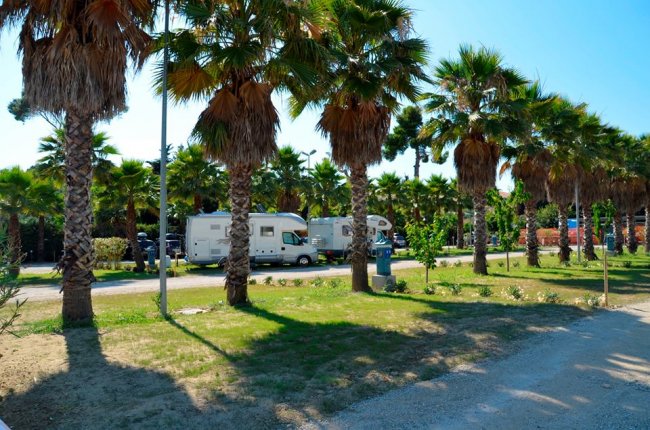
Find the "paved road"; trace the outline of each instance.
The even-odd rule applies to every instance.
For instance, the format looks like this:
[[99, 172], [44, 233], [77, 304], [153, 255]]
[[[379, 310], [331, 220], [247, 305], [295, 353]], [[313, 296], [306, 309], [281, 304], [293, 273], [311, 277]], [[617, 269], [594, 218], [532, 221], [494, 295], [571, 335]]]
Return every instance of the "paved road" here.
[[[295, 267], [275, 268], [271, 270], [262, 269], [253, 271], [252, 278], [260, 282], [267, 276], [273, 276], [276, 280], [280, 277], [287, 279], [303, 278], [345, 276], [351, 275], [351, 265], [340, 265], [338, 266], [315, 266], [303, 268]], [[158, 278], [143, 280], [130, 280], [98, 282], [93, 285], [92, 292], [93, 296], [108, 294], [124, 294], [154, 291], [159, 290], [159, 283]], [[168, 278], [168, 290], [188, 288], [223, 286], [225, 281], [225, 274], [211, 274], [209, 275], [191, 275], [174, 278]], [[21, 297], [27, 298], [31, 301], [40, 300], [60, 300], [60, 286], [26, 286], [21, 287]], [[419, 263], [413, 260], [393, 261], [391, 269], [396, 270], [420, 267], [424, 267]], [[445, 260], [452, 263], [458, 260], [465, 262], [473, 261], [472, 255], [440, 258], [439, 262]], [[42, 265], [31, 268], [26, 268], [25, 273], [47, 273], [51, 271], [47, 266]], [[488, 260], [505, 258], [505, 253], [494, 253], [487, 256]], [[374, 263], [369, 265], [369, 273], [376, 273], [376, 267]], [[522, 256], [522, 252], [511, 253], [512, 257]]]
[[308, 424], [304, 429], [595, 429], [650, 429], [650, 301], [614, 310], [604, 310], [567, 327], [531, 338], [519, 352], [502, 360], [461, 367], [452, 373], [430, 381], [412, 385], [354, 405], [327, 422]]

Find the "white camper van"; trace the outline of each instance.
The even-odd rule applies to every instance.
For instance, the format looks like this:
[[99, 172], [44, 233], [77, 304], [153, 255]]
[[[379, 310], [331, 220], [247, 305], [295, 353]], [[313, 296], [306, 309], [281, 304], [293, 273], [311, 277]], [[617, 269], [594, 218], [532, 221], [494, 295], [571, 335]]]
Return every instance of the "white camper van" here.
[[[304, 243], [295, 232], [307, 230], [307, 224], [300, 216], [290, 213], [251, 213], [249, 219], [250, 235], [250, 254], [251, 262], [258, 263], [294, 264], [305, 266], [317, 261], [318, 257], [317, 250], [312, 246]], [[203, 214], [189, 217], [187, 221], [186, 240], [186, 252], [188, 259], [191, 263], [202, 265], [216, 263], [221, 265], [226, 262], [230, 247], [230, 236], [231, 214], [226, 212], [217, 212], [209, 214]]]
[[[351, 216], [349, 217], [337, 217], [315, 218], [310, 219], [309, 224], [308, 234], [310, 242], [320, 253], [325, 255], [329, 258], [346, 257], [352, 241], [352, 224], [353, 220]], [[373, 257], [376, 253], [376, 242], [389, 242], [385, 234], [391, 229], [392, 225], [386, 218], [378, 215], [368, 215], [367, 219], [368, 231], [369, 252]]]

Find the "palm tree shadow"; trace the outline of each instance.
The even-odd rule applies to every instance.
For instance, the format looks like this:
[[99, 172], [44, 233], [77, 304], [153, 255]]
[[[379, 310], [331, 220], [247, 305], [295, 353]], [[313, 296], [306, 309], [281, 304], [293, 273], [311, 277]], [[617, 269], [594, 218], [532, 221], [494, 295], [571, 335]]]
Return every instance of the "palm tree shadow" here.
[[67, 352], [67, 365], [63, 365], [61, 371], [40, 381], [27, 391], [8, 395], [0, 404], [0, 415], [7, 424], [16, 429], [67, 428], [185, 428], [183, 421], [199, 414], [189, 396], [168, 376], [163, 373], [110, 362], [102, 352], [99, 332], [95, 327], [64, 330], [63, 335]]

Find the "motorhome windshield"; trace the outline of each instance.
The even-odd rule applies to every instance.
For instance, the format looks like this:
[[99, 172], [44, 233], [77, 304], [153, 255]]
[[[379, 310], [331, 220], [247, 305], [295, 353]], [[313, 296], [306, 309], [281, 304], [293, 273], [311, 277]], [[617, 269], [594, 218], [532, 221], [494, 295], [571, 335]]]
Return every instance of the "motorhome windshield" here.
[[303, 242], [301, 240], [295, 233], [291, 232], [283, 232], [282, 235], [284, 244], [299, 246], [303, 246]]

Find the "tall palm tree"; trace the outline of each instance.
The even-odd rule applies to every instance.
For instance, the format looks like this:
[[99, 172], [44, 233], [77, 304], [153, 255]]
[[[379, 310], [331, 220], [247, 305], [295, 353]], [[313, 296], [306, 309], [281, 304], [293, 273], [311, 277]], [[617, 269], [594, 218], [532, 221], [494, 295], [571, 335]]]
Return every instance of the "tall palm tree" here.
[[[53, 134], [42, 138], [39, 147], [38, 152], [44, 154], [35, 165], [35, 171], [38, 176], [44, 178], [50, 178], [61, 184], [65, 183], [65, 129], [60, 128], [54, 130]], [[107, 143], [109, 138], [105, 132], [93, 133], [92, 140], [92, 153], [93, 177], [100, 183], [105, 183], [110, 176], [110, 172], [114, 165], [108, 157], [114, 155], [119, 155], [118, 149], [114, 146]]]
[[486, 208], [486, 191], [494, 187], [496, 180], [496, 170], [500, 155], [500, 145], [515, 132], [511, 126], [517, 124], [512, 119], [516, 105], [512, 103], [511, 96], [514, 90], [528, 81], [518, 72], [504, 65], [501, 55], [491, 49], [461, 46], [459, 50], [460, 59], [443, 59], [435, 69], [436, 85], [439, 93], [426, 95], [426, 110], [437, 115], [424, 126], [423, 135], [433, 136], [434, 145], [439, 148], [455, 144], [454, 159], [460, 190], [472, 195], [475, 215], [474, 220], [475, 226], [474, 273], [487, 274], [486, 253], [487, 249]]
[[38, 218], [37, 260], [40, 262], [44, 261], [45, 247], [45, 218], [61, 211], [63, 207], [63, 200], [60, 188], [55, 185], [53, 180], [49, 179], [43, 179], [39, 180], [35, 180], [29, 189], [28, 196], [28, 213]]
[[133, 2], [77, 0], [63, 0], [58, 2], [3, 2], [0, 8], [0, 29], [6, 26], [20, 26], [19, 51], [22, 55], [24, 95], [26, 102], [36, 110], [57, 113], [65, 112], [65, 137], [66, 183], [64, 241], [64, 256], [58, 265], [63, 271], [63, 294], [62, 313], [65, 321], [78, 321], [91, 319], [93, 315], [90, 287], [95, 278], [92, 273], [95, 258], [91, 241], [93, 217], [90, 193], [92, 178], [92, 146], [93, 126], [97, 120], [108, 120], [126, 109], [126, 71], [128, 63], [140, 68], [149, 52], [150, 37], [141, 27], [153, 24], [154, 1]]
[[275, 138], [279, 125], [279, 119], [270, 94], [276, 89], [313, 88], [316, 71], [312, 64], [318, 64], [323, 49], [308, 35], [319, 32], [309, 19], [316, 19], [317, 10], [312, 7], [312, 3], [296, 0], [235, 0], [226, 2], [217, 0], [199, 1], [193, 0], [183, 5], [182, 12], [191, 29], [178, 31], [171, 37], [168, 82], [170, 93], [177, 101], [208, 99], [208, 105], [200, 115], [192, 133], [193, 138], [203, 146], [205, 155], [210, 159], [222, 162], [228, 170], [230, 182], [229, 192], [232, 214], [230, 253], [226, 264], [226, 280], [227, 300], [230, 305], [244, 305], [249, 303], [247, 285], [249, 271], [249, 215], [251, 200], [251, 179], [254, 169], [264, 162], [271, 159], [277, 151]]
[[500, 170], [501, 175], [509, 168], [514, 180], [522, 182], [524, 190], [530, 198], [524, 203], [526, 222], [526, 247], [527, 265], [531, 267], [539, 267], [539, 259], [536, 215], [538, 202], [546, 198], [546, 190], [544, 184], [548, 174], [550, 155], [541, 137], [540, 128], [543, 124], [555, 96], [544, 94], [538, 81], [522, 86], [515, 92], [514, 99], [525, 106], [524, 114], [521, 119], [523, 120], [523, 131], [519, 137], [510, 141], [512, 144], [503, 149], [503, 155], [506, 159]]
[[[127, 239], [130, 243], [133, 257], [136, 264], [134, 271], [142, 273], [145, 269], [144, 256], [137, 240], [137, 209], [144, 207], [155, 207], [155, 197], [158, 191], [158, 177], [153, 175], [151, 169], [144, 167], [143, 162], [136, 160], [123, 160], [121, 164], [113, 169], [111, 173], [111, 182], [100, 195], [101, 200], [109, 200], [113, 205], [126, 209], [125, 228]], [[161, 256], [164, 252], [164, 244], [161, 244]]]
[[453, 184], [446, 178], [441, 175], [434, 174], [426, 180], [426, 199], [427, 203], [425, 207], [429, 216], [434, 215], [441, 215], [448, 211], [456, 209], [456, 205], [454, 193]]
[[300, 154], [288, 145], [280, 148], [274, 159], [270, 162], [271, 170], [275, 176], [274, 179], [278, 185], [279, 192], [277, 198], [277, 207], [279, 212], [283, 212], [298, 213], [301, 204], [300, 191], [304, 186], [304, 179], [302, 175], [304, 170], [302, 166], [304, 161], [300, 159]]
[[428, 189], [426, 183], [417, 178], [406, 180], [403, 184], [404, 199], [407, 203], [406, 213], [409, 214], [408, 217], [412, 223], [420, 224], [423, 220], [423, 212], [426, 214], [430, 212], [425, 204], [429, 202]]
[[388, 237], [392, 239], [395, 227], [396, 227], [395, 205], [404, 200], [403, 197], [403, 184], [401, 179], [394, 172], [390, 173], [386, 172], [379, 177], [376, 182], [377, 186], [374, 193], [379, 200], [381, 200], [385, 209], [386, 217], [392, 226], [388, 233]]
[[202, 210], [206, 199], [215, 199], [218, 204], [226, 201], [227, 180], [226, 175], [213, 163], [205, 159], [202, 146], [195, 144], [191, 144], [184, 148], [178, 148], [175, 159], [168, 165], [169, 199], [175, 201], [190, 199], [195, 214]]
[[16, 276], [19, 274], [20, 264], [22, 258], [20, 228], [19, 215], [23, 213], [27, 210], [29, 203], [29, 191], [33, 181], [32, 175], [28, 172], [23, 171], [19, 166], [12, 167], [0, 170], [0, 213], [8, 217], [8, 250], [9, 262], [12, 268], [11, 273]]
[[309, 200], [313, 201], [316, 211], [322, 217], [329, 217], [334, 209], [340, 213], [340, 206], [344, 200], [350, 200], [348, 189], [345, 185], [345, 176], [341, 174], [334, 164], [328, 158], [324, 158], [320, 163], [316, 163], [309, 173], [309, 190], [310, 195]]
[[330, 49], [329, 71], [317, 88], [318, 92], [308, 95], [298, 94], [293, 104], [292, 113], [296, 117], [310, 102], [325, 106], [316, 128], [328, 137], [332, 146], [332, 157], [335, 164], [349, 169], [352, 193], [353, 237], [351, 246], [352, 280], [352, 291], [368, 291], [367, 253], [367, 210], [368, 166], [380, 162], [382, 155], [381, 149], [388, 133], [392, 113], [397, 109], [399, 96], [414, 101], [420, 94], [416, 82], [425, 78], [422, 67], [425, 62], [426, 44], [422, 39], [409, 38], [412, 13], [398, 1], [372, 0], [328, 0], [324, 2], [328, 16], [327, 29], [327, 45]]

